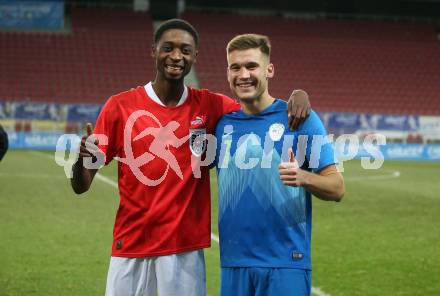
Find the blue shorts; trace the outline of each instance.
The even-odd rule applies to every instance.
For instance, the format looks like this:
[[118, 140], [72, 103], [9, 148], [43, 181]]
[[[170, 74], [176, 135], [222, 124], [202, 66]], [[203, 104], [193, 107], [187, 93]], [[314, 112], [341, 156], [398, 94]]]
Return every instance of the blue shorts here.
[[270, 268], [246, 267], [244, 268], [221, 268], [221, 296], [311, 296], [311, 271], [299, 269], [279, 268]]

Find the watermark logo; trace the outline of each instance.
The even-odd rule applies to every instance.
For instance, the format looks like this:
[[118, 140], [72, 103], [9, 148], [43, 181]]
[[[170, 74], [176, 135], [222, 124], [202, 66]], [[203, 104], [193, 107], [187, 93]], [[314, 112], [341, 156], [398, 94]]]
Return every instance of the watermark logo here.
[[[216, 140], [214, 136], [206, 134], [206, 129], [199, 128], [193, 129], [189, 129], [188, 135], [181, 138], [176, 137], [176, 131], [181, 125], [175, 121], [171, 121], [164, 125], [152, 113], [145, 110], [137, 110], [130, 115], [125, 125], [123, 135], [123, 146], [125, 157], [118, 157], [117, 160], [127, 165], [138, 180], [145, 185], [150, 186], [156, 186], [163, 182], [171, 169], [182, 181], [184, 178], [183, 173], [178, 161], [172, 151], [172, 148], [180, 148], [185, 142], [189, 141], [189, 148], [192, 153], [191, 158], [191, 167], [195, 178], [201, 178], [201, 167], [210, 165], [215, 160]], [[64, 167], [65, 174], [68, 178], [72, 178], [72, 166], [78, 159], [81, 142], [81, 138], [74, 134], [65, 134], [58, 139], [55, 155], [55, 160], [57, 164]], [[97, 139], [100, 147], [108, 144], [108, 139], [106, 135], [102, 134], [94, 134], [86, 138], [85, 147], [94, 157], [84, 157], [83, 162], [85, 167], [89, 169], [97, 169], [103, 166], [105, 162], [105, 153], [94, 144]], [[154, 179], [150, 178], [144, 174], [142, 167], [155, 159], [159, 159], [163, 160], [166, 166], [163, 172], [158, 178]], [[148, 135], [152, 138], [149, 145], [145, 146], [145, 152], [136, 157], [133, 145], [143, 145], [135, 143]], [[136, 135], [132, 135], [136, 124], [142, 117], [146, 117], [157, 126], [150, 125]], [[191, 122], [191, 126], [203, 125], [206, 120], [204, 116], [198, 116]], [[69, 158], [66, 159], [66, 151]], [[204, 160], [201, 159], [205, 153]]]
[[[202, 178], [202, 167], [207, 167], [215, 161], [217, 149], [217, 140], [215, 136], [207, 133], [204, 127], [206, 116], [197, 116], [191, 120], [187, 135], [180, 138], [175, 133], [181, 125], [175, 121], [171, 121], [163, 125], [154, 114], [145, 110], [137, 110], [128, 117], [123, 132], [123, 148], [125, 157], [114, 158], [128, 166], [138, 181], [147, 186], [156, 186], [162, 183], [172, 170], [179, 179], [184, 180], [184, 173], [174, 152], [184, 148], [184, 144], [188, 141], [190, 154], [184, 157], [190, 157], [192, 173], [195, 178]], [[301, 167], [307, 159], [309, 168], [319, 168], [321, 154], [325, 146], [332, 145], [335, 151], [334, 158], [337, 162], [339, 171], [343, 172], [343, 162], [361, 155], [361, 165], [366, 169], [379, 169], [385, 160], [378, 146], [387, 144], [384, 136], [379, 134], [372, 134], [368, 136], [360, 143], [359, 137], [351, 134], [339, 136], [334, 142], [333, 135], [298, 135], [295, 157]], [[293, 147], [295, 136], [291, 134], [285, 134], [285, 126], [280, 123], [274, 123], [269, 128], [263, 141], [255, 134], [242, 135], [237, 139], [234, 160], [236, 167], [242, 169], [251, 169], [259, 165], [263, 168], [269, 168], [273, 165], [272, 158], [275, 142], [282, 140], [282, 148], [281, 161], [287, 161], [287, 151]], [[58, 139], [55, 156], [56, 163], [63, 167], [67, 177], [72, 178], [72, 166], [78, 159], [81, 142], [81, 138], [72, 134], [65, 134]], [[84, 168], [97, 169], [105, 164], [105, 153], [98, 148], [108, 146], [108, 139], [106, 135], [100, 134], [93, 134], [87, 138], [82, 148], [88, 151], [93, 157], [83, 157]], [[219, 149], [218, 168], [227, 168], [230, 162], [234, 131], [233, 126], [226, 125], [222, 134]], [[154, 179], [147, 176], [144, 166], [157, 159], [162, 160], [165, 164], [163, 171]], [[147, 126], [135, 135], [142, 123]], [[143, 153], [138, 156], [134, 156], [141, 148]], [[144, 137], [149, 137], [148, 141], [142, 141]], [[328, 152], [333, 150], [326, 147]], [[259, 151], [264, 151], [264, 153], [255, 153]]]
[[[119, 158], [118, 160], [128, 165], [133, 173], [139, 181], [148, 186], [155, 186], [161, 183], [167, 176], [169, 169], [173, 170], [179, 178], [183, 180], [183, 174], [176, 158], [170, 150], [170, 147], [178, 148], [187, 141], [187, 136], [180, 139], [176, 137], [175, 132], [180, 125], [175, 121], [171, 121], [163, 127], [161, 123], [152, 113], [145, 110], [139, 110], [132, 113], [128, 119], [124, 129], [124, 149], [126, 156], [125, 158]], [[158, 179], [151, 179], [144, 175], [141, 169], [141, 167], [157, 157], [166, 162], [167, 166], [163, 174]], [[140, 156], [135, 158], [133, 153], [132, 142], [137, 141], [148, 135], [152, 135], [153, 139], [148, 149], [149, 151], [145, 152]], [[143, 116], [147, 116], [153, 120], [157, 125], [157, 127], [147, 127], [139, 134], [132, 139], [132, 134], [133, 128], [137, 120]]]

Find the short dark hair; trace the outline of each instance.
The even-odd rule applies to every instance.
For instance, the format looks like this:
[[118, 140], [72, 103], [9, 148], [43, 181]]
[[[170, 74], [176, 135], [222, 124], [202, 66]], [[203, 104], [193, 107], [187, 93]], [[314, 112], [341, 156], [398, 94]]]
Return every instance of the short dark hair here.
[[199, 37], [197, 30], [188, 22], [182, 19], [169, 19], [159, 25], [154, 34], [154, 42], [157, 43], [162, 36], [165, 31], [172, 29], [178, 29], [183, 30], [191, 34], [194, 39], [196, 47], [198, 47]]
[[243, 35], [238, 35], [233, 38], [227, 45], [227, 52], [228, 54], [235, 50], [244, 50], [258, 48], [260, 49], [262, 53], [270, 57], [271, 50], [271, 46], [270, 41], [268, 37], [264, 35], [254, 34], [241, 34]]

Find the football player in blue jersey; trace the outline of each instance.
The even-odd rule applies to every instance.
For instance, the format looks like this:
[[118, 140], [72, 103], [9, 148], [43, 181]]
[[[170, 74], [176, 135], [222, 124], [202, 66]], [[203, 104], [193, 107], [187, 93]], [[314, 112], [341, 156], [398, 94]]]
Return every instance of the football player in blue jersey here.
[[252, 295], [279, 296], [287, 295], [300, 296], [311, 294], [311, 257], [310, 253], [311, 233], [312, 194], [323, 200], [340, 201], [345, 191], [342, 175], [337, 170], [333, 148], [327, 137], [326, 131], [317, 114], [313, 111], [295, 132], [288, 129], [287, 103], [270, 95], [268, 91], [268, 80], [274, 76], [274, 66], [270, 61], [270, 42], [266, 36], [252, 34], [238, 35], [227, 44], [228, 67], [227, 72], [230, 88], [241, 104], [241, 110], [223, 116], [216, 127], [217, 147], [216, 161], [219, 193], [219, 229], [221, 264], [221, 296], [248, 296]]

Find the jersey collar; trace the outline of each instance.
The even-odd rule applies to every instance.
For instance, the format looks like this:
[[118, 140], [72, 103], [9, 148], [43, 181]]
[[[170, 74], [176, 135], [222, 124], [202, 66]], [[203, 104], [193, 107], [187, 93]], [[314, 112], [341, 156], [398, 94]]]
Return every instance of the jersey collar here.
[[[158, 104], [165, 107], [167, 106], [163, 104], [163, 103], [159, 98], [153, 89], [151, 81], [149, 83], [144, 86], [144, 88], [149, 98]], [[179, 100], [178, 104], [175, 106], [179, 106], [181, 105], [187, 100], [188, 94], [188, 90], [186, 85], [184, 85], [184, 90], [180, 99]]]

